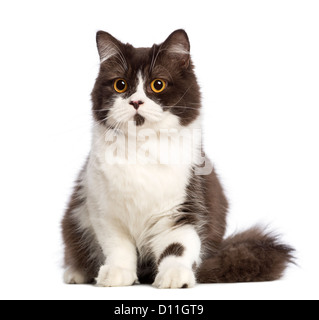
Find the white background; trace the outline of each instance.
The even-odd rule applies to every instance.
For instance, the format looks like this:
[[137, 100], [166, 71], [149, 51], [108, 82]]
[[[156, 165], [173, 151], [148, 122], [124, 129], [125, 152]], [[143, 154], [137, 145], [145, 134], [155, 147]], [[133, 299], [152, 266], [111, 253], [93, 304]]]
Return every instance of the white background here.
[[[305, 299], [318, 298], [319, 190], [319, 18], [319, 1], [302, 0], [232, 1], [136, 1], [71, 1], [12, 1], [0, 3], [0, 137], [1, 141], [0, 192], [0, 275], [0, 299]], [[62, 243], [60, 233], [60, 223], [74, 180], [88, 153], [90, 145], [91, 108], [90, 95], [98, 70], [99, 62], [95, 44], [95, 32], [101, 29], [109, 32], [123, 41], [139, 46], [147, 46], [164, 41], [171, 32], [179, 28], [186, 28], [191, 41], [193, 57], [203, 94], [206, 151], [213, 160], [225, 186], [231, 205], [229, 220], [229, 233], [260, 222], [266, 224], [284, 234], [284, 239], [297, 249], [298, 267], [291, 267], [283, 280], [272, 283], [217, 285], [201, 285], [189, 290], [161, 291], [148, 286], [103, 289], [92, 286], [67, 286], [62, 283]]]

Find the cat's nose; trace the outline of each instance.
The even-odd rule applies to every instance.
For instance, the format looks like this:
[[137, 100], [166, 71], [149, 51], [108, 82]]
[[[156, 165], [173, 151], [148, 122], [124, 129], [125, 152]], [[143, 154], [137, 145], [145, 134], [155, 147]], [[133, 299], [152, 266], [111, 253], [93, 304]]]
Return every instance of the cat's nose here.
[[131, 105], [137, 110], [139, 109], [140, 105], [144, 104], [144, 102], [140, 100], [138, 101], [131, 101], [130, 104]]

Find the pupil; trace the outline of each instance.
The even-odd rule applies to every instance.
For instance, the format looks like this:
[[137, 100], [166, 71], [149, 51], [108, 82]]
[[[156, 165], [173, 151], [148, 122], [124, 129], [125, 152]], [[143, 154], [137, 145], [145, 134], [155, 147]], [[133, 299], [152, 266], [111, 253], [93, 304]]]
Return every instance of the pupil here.
[[118, 90], [120, 91], [124, 90], [126, 85], [124, 81], [123, 80], [119, 80], [121, 81], [118, 81], [116, 85]]
[[163, 88], [163, 84], [162, 81], [158, 80], [154, 83], [154, 88], [159, 91], [160, 90]]

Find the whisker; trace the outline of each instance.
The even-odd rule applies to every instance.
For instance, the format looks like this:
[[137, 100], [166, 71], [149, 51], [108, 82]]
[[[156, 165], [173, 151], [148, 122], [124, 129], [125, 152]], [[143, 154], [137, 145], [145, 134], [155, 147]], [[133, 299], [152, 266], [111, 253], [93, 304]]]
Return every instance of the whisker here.
[[162, 111], [148, 110], [144, 110], [140, 113], [146, 114], [150, 114], [155, 115], [155, 114], [162, 115], [163, 112]]
[[178, 104], [185, 96], [188, 92], [193, 86], [194, 85], [191, 85], [182, 96], [174, 105], [174, 106]]
[[172, 105], [174, 106], [166, 106], [166, 108], [173, 108], [182, 109], [195, 110], [199, 110], [199, 108], [196, 108], [184, 106], [178, 106]]

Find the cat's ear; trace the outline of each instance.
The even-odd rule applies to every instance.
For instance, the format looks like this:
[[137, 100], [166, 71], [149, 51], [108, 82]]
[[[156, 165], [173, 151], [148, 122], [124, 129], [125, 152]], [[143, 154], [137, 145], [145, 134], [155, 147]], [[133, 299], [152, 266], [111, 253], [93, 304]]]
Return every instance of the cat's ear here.
[[180, 29], [173, 32], [164, 43], [163, 42], [162, 48], [166, 54], [168, 54], [170, 58], [179, 63], [180, 66], [187, 69], [190, 63], [190, 42], [187, 34], [184, 30]]
[[109, 59], [113, 56], [118, 54], [120, 52], [121, 42], [108, 33], [103, 31], [98, 31], [96, 35], [96, 41], [101, 63]]

